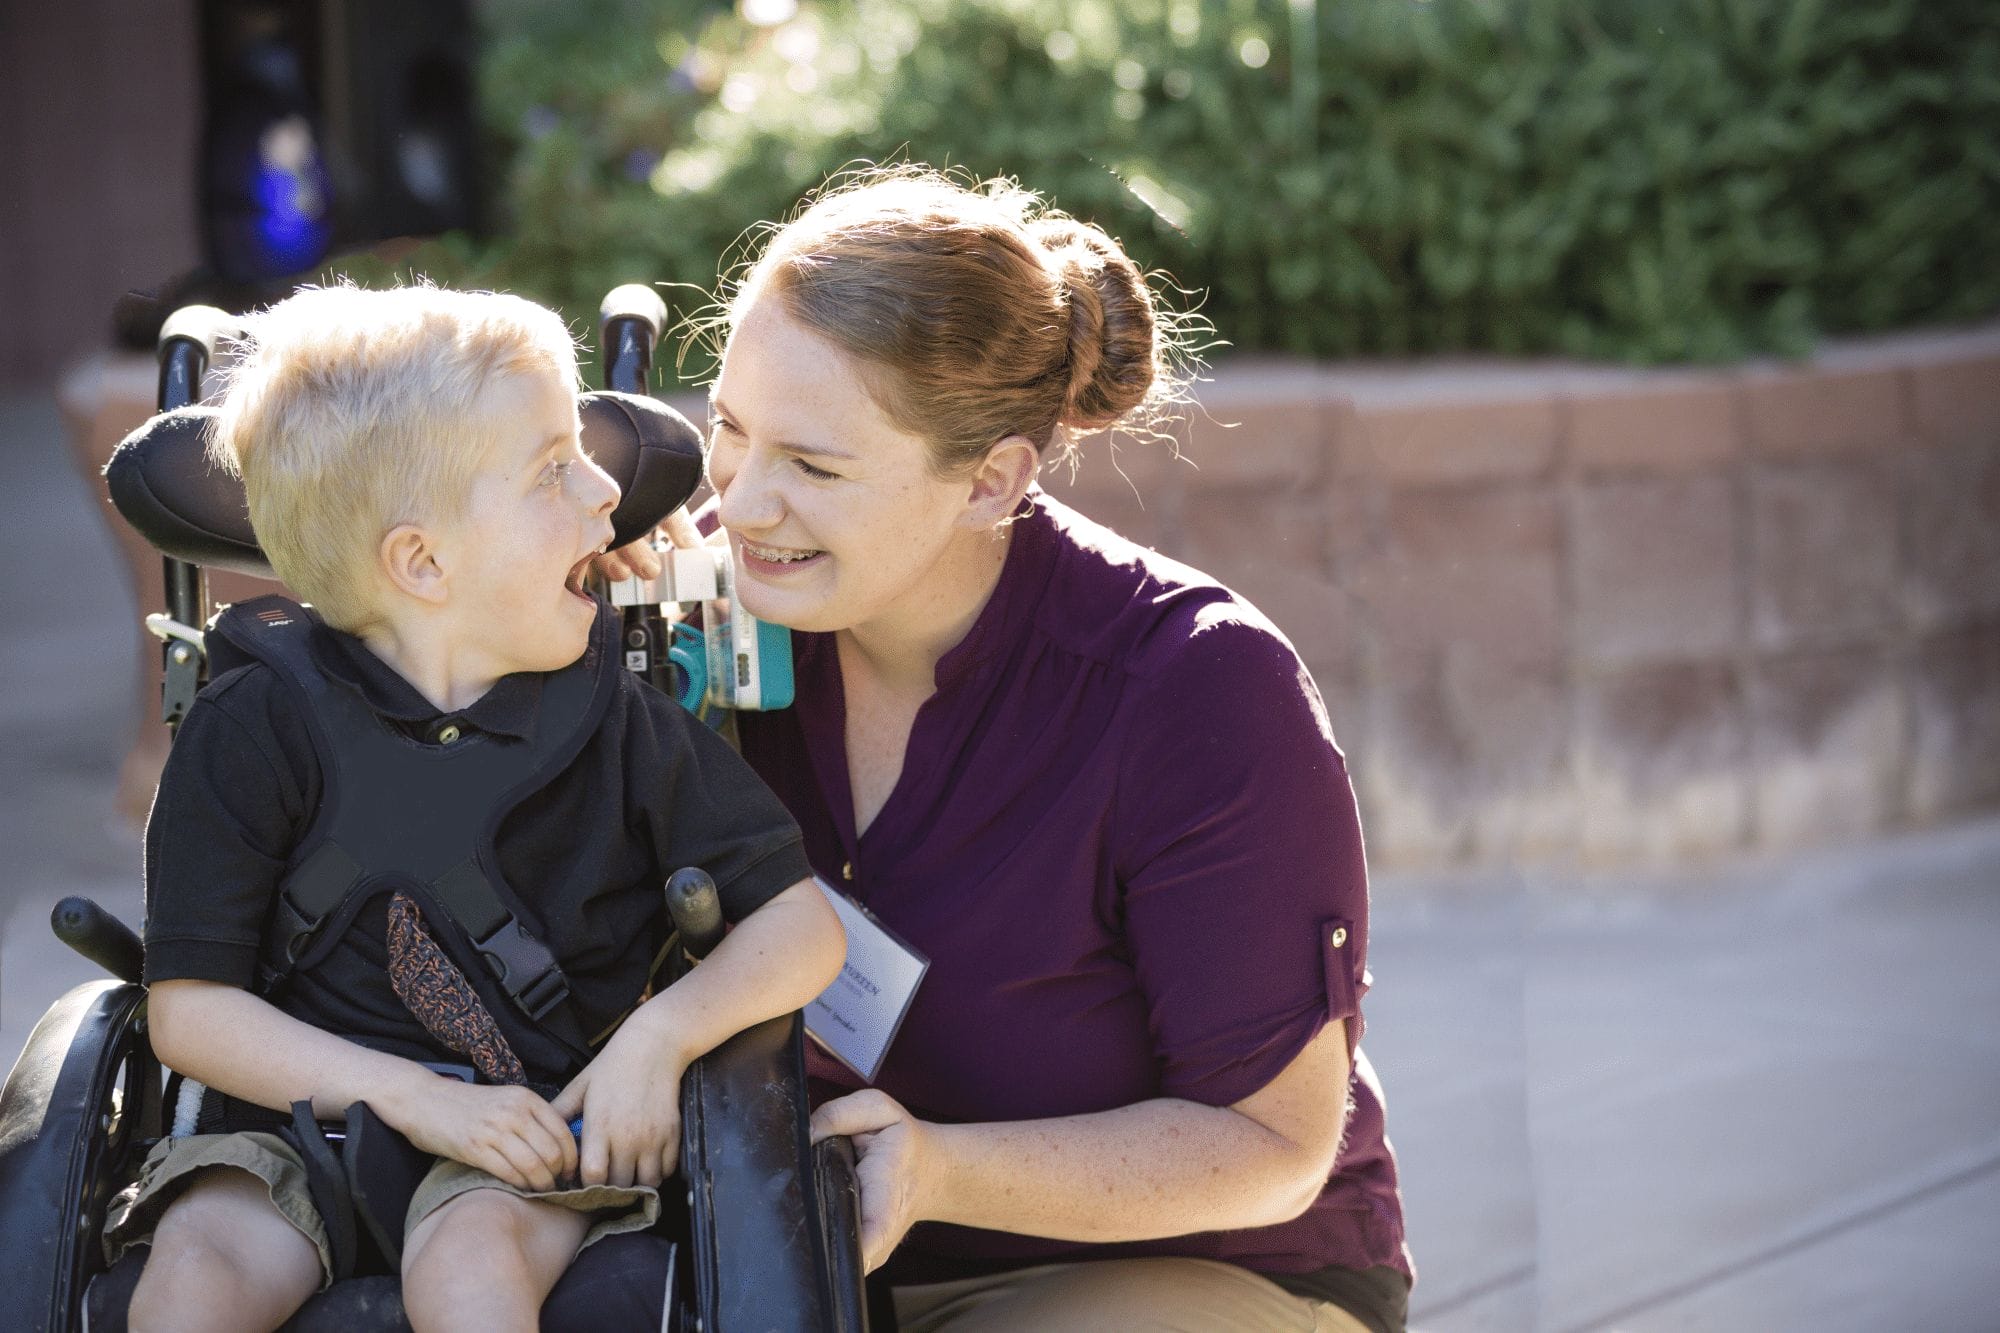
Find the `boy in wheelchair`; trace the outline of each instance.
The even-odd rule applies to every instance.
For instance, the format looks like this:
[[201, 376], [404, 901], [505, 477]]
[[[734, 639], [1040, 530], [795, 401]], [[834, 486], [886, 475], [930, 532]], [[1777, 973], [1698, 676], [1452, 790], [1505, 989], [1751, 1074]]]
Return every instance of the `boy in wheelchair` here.
[[[209, 635], [212, 677], [180, 727], [147, 829], [145, 967], [153, 1048], [182, 1078], [182, 1114], [106, 1219], [106, 1252], [152, 1245], [131, 1309], [132, 1328], [271, 1328], [354, 1263], [354, 1239], [329, 1212], [319, 1120], [346, 1120], [350, 1150], [367, 1134], [385, 1159], [418, 1162], [402, 1216], [365, 1215], [378, 1250], [401, 1265], [404, 1306], [413, 1327], [534, 1328], [542, 1300], [582, 1246], [653, 1222], [678, 1146], [678, 1082], [692, 1060], [739, 1030], [804, 1005], [833, 978], [845, 947], [787, 815], [723, 741], [622, 667], [613, 613], [580, 590], [584, 570], [607, 541], [618, 487], [580, 451], [574, 345], [555, 314], [516, 298], [422, 288], [375, 293], [342, 288], [304, 292], [255, 317], [216, 424], [216, 459], [241, 474], [258, 540], [275, 569], [317, 612], [271, 597], [231, 609]], [[678, 864], [708, 870], [734, 929], [698, 969], [652, 993], [668, 939], [660, 885]]]

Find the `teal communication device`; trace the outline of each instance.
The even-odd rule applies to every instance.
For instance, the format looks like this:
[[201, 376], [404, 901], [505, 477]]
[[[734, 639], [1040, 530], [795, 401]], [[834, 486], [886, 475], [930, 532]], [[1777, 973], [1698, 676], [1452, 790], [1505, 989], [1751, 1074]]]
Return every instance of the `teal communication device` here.
[[[630, 578], [609, 584], [610, 601], [627, 612], [627, 666], [676, 697], [688, 709], [707, 719], [723, 710], [771, 711], [791, 706], [795, 695], [790, 630], [762, 621], [735, 604], [733, 562], [727, 547], [682, 548], [655, 542], [663, 567], [657, 580]], [[680, 619], [669, 617], [668, 607], [681, 607]]]

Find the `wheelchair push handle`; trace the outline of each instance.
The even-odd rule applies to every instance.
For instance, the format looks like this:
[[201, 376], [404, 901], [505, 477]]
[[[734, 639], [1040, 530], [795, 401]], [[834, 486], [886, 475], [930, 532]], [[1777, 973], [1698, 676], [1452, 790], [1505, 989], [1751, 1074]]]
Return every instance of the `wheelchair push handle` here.
[[143, 977], [143, 950], [139, 936], [128, 926], [92, 900], [79, 896], [71, 896], [60, 900], [51, 913], [51, 927], [60, 940], [122, 981], [137, 984]]
[[656, 344], [666, 326], [668, 312], [662, 297], [650, 286], [634, 283], [614, 288], [601, 303], [599, 322], [600, 354], [607, 387], [615, 391], [644, 394]]
[[242, 333], [241, 321], [214, 306], [195, 305], [178, 308], [166, 321], [159, 336], [158, 351], [160, 366], [159, 404], [163, 411], [188, 405], [199, 399], [201, 380], [223, 340], [239, 338]]
[[687, 867], [676, 871], [669, 880], [666, 891], [668, 909], [681, 939], [682, 952], [690, 962], [706, 956], [723, 938], [724, 923], [717, 890], [713, 880], [706, 872], [696, 867]]

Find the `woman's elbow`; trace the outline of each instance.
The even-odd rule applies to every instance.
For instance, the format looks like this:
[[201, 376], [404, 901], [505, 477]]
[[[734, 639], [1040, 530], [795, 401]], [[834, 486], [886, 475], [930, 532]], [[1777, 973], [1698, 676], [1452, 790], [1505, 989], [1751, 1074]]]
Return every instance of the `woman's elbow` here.
[[1274, 1182], [1261, 1201], [1256, 1216], [1248, 1225], [1260, 1227], [1280, 1225], [1294, 1220], [1303, 1215], [1322, 1194], [1330, 1173], [1328, 1169], [1308, 1164], [1298, 1169], [1287, 1172]]
[[1331, 1135], [1317, 1134], [1308, 1142], [1289, 1141], [1278, 1153], [1269, 1187], [1260, 1201], [1259, 1218], [1253, 1225], [1268, 1226], [1289, 1222], [1304, 1214], [1321, 1195], [1333, 1173], [1339, 1146], [1338, 1132]]

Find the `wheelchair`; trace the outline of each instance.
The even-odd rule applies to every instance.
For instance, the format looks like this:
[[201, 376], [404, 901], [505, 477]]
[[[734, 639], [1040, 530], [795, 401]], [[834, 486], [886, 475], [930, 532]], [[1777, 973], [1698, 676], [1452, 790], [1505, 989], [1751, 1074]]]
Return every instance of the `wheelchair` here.
[[[581, 1253], [541, 1312], [543, 1329], [660, 1329], [667, 1333], [809, 1330], [866, 1333], [870, 1318], [858, 1241], [858, 1195], [851, 1149], [844, 1139], [809, 1144], [802, 1019], [797, 1013], [742, 1032], [696, 1063], [682, 1080], [682, 1206], [669, 1181], [667, 1214], [653, 1231], [610, 1237]], [[107, 1270], [99, 1237], [108, 1204], [171, 1124], [162, 1068], [149, 1046], [139, 935], [88, 899], [68, 898], [54, 911], [55, 934], [111, 974], [66, 993], [42, 1017], [0, 1093], [0, 1329], [120, 1330], [146, 1250], [141, 1247]], [[239, 482], [205, 463], [199, 384], [232, 320], [211, 307], [189, 307], [168, 320], [159, 339], [161, 413], [124, 442], [105, 473], [115, 506], [164, 556], [167, 612], [147, 619], [164, 643], [163, 719], [176, 727], [203, 681], [206, 566], [271, 576], [249, 526]], [[584, 445], [624, 492], [613, 518], [617, 545], [638, 539], [685, 502], [701, 481], [701, 436], [682, 416], [647, 395], [647, 379], [667, 311], [650, 287], [618, 288], [600, 311], [600, 353], [610, 391], [583, 395]], [[408, 1329], [393, 1274], [344, 1278], [312, 1298], [284, 1328], [362, 1332]], [[680, 938], [669, 967], [684, 968], [721, 934], [721, 918], [711, 886], [687, 895], [666, 894]], [[627, 647], [659, 641], [658, 606], [625, 608]], [[633, 652], [626, 664], [666, 684], [671, 668], [665, 656]]]

